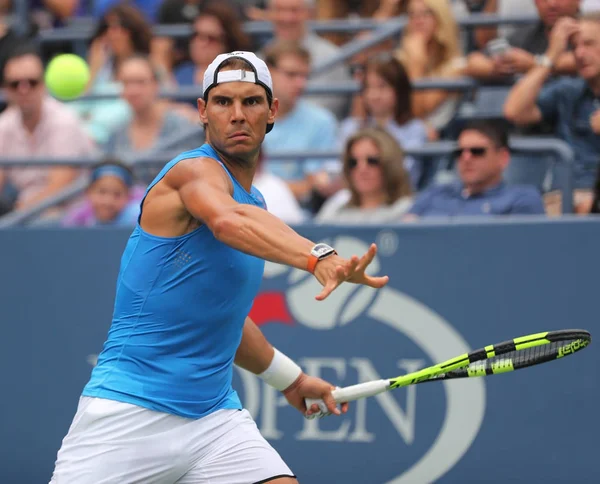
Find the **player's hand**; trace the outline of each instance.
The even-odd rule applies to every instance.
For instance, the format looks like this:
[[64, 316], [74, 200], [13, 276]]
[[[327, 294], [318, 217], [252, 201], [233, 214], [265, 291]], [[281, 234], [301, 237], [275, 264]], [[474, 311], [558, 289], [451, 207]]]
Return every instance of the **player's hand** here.
[[316, 414], [321, 413], [321, 410], [317, 404], [313, 404], [308, 410], [305, 404], [305, 398], [309, 398], [322, 399], [326, 406], [328, 411], [335, 415], [340, 415], [347, 412], [348, 408], [348, 403], [342, 404], [340, 409], [336, 404], [331, 393], [335, 388], [333, 385], [319, 378], [309, 376], [302, 373], [292, 385], [282, 392], [289, 403], [307, 417]]
[[314, 274], [317, 279], [324, 287], [320, 294], [316, 296], [316, 300], [323, 301], [334, 290], [342, 283], [346, 281], [375, 288], [380, 288], [386, 285], [389, 280], [388, 276], [375, 277], [367, 275], [365, 272], [367, 268], [373, 260], [377, 252], [376, 244], [372, 244], [369, 249], [361, 258], [354, 256], [347, 260], [335, 255], [325, 258], [317, 263]]

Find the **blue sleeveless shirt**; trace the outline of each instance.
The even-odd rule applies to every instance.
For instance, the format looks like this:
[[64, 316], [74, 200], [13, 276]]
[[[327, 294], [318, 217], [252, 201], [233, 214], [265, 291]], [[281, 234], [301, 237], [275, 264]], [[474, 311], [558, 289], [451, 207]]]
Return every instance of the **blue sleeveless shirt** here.
[[[236, 250], [218, 241], [204, 224], [187, 235], [170, 238], [154, 236], [144, 231], [138, 223], [130, 237], [122, 256], [111, 328], [90, 380], [83, 390], [83, 395], [120, 401], [189, 418], [200, 418], [219, 409], [241, 409], [241, 403], [231, 384], [234, 357], [240, 342], [244, 322], [260, 286], [264, 267], [263, 260]], [[181, 154], [166, 165], [146, 190], [146, 194], [181, 160], [200, 157], [209, 157], [219, 162], [232, 180], [234, 198], [237, 202], [266, 208], [262, 195], [254, 186], [249, 194], [229, 172], [212, 147], [206, 144], [198, 148]]]

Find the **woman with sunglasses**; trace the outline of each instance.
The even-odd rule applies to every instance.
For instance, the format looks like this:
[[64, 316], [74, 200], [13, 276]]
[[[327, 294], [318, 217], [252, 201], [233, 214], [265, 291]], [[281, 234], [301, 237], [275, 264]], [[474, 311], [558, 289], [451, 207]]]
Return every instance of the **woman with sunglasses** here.
[[193, 33], [189, 45], [189, 53], [191, 61], [182, 64], [174, 70], [174, 76], [178, 85], [202, 85], [204, 72], [207, 66], [220, 54], [228, 52], [250, 50], [250, 41], [243, 31], [242, 26], [235, 10], [230, 5], [212, 3], [205, 7], [193, 22]]
[[346, 144], [343, 160], [343, 175], [348, 188], [340, 191], [325, 203], [316, 217], [317, 222], [330, 224], [375, 223], [387, 223], [401, 220], [412, 204], [412, 190], [408, 174], [404, 167], [402, 149], [393, 137], [385, 131], [377, 128], [367, 128], [350, 137]]
[[[358, 131], [366, 127], [380, 127], [389, 132], [403, 148], [417, 148], [427, 142], [427, 130], [424, 122], [413, 117], [411, 105], [412, 86], [406, 71], [401, 63], [389, 54], [380, 54], [366, 61], [362, 84], [361, 97], [365, 115], [352, 117], [345, 119], [340, 126], [340, 143], [343, 147], [347, 140]], [[417, 188], [421, 173], [421, 164], [412, 157], [404, 157], [405, 168], [409, 171], [412, 186]]]

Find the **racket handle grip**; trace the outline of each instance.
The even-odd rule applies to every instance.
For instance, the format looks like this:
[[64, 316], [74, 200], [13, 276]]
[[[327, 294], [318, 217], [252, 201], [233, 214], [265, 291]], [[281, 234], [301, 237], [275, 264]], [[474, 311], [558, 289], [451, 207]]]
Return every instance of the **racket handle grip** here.
[[[380, 379], [341, 388], [337, 388], [332, 391], [332, 395], [336, 403], [344, 403], [354, 401], [363, 398], [373, 396], [386, 391], [389, 388], [390, 384], [389, 380]], [[320, 399], [305, 398], [305, 402], [307, 409], [313, 404], [322, 404], [324, 400]]]

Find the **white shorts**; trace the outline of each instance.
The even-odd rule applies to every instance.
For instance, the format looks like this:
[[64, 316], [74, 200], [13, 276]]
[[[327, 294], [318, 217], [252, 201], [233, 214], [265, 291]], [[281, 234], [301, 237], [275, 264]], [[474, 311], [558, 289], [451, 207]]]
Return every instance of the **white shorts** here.
[[70, 428], [59, 451], [51, 484], [250, 484], [268, 482], [278, 477], [295, 477], [279, 455], [262, 436], [247, 410], [220, 410], [200, 419], [189, 419], [165, 413], [157, 412], [135, 405], [100, 398], [82, 397]]

